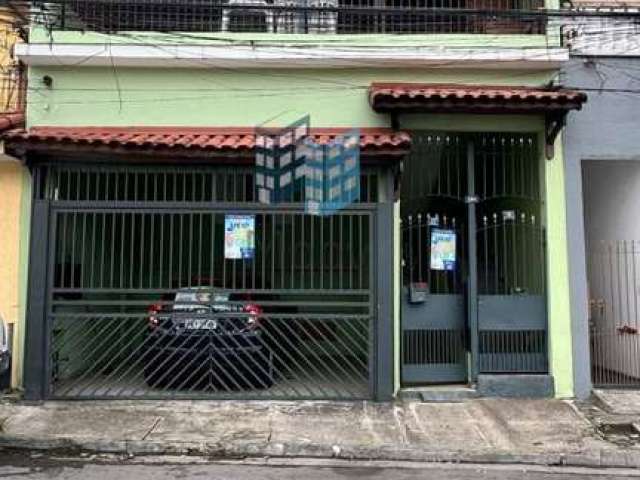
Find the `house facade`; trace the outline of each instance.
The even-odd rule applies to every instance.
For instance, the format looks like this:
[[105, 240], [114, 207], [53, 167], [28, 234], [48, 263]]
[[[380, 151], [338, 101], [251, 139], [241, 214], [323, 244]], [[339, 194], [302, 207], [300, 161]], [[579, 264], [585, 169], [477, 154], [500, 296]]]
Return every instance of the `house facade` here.
[[[15, 50], [30, 72], [26, 127], [5, 133], [6, 149], [23, 161], [31, 176], [30, 259], [24, 388], [28, 398], [236, 398], [391, 399], [403, 388], [441, 384], [471, 384], [487, 394], [496, 389], [569, 397], [574, 394], [565, 185], [561, 131], [567, 113], [582, 108], [584, 93], [551, 85], [569, 55], [539, 9], [556, 6], [525, 2], [517, 8], [479, 2], [469, 11], [417, 2], [339, 2], [316, 4], [253, 2], [154, 4], [84, 0], [32, 11], [29, 41]], [[262, 199], [256, 187], [284, 186], [284, 169], [269, 183], [256, 168], [290, 165], [304, 136], [326, 163], [345, 155], [347, 135], [357, 135], [357, 165], [359, 194], [355, 201], [329, 214], [310, 210], [306, 187]]]
[[[640, 144], [635, 133], [638, 102], [639, 35], [634, 18], [638, 12], [638, 5], [631, 4], [619, 5], [614, 2], [588, 3], [580, 2], [574, 6], [577, 16], [568, 21], [565, 28], [566, 43], [570, 49], [571, 59], [563, 68], [561, 79], [564, 84], [581, 88], [589, 94], [589, 102], [580, 114], [568, 118], [565, 139], [565, 157], [567, 172], [567, 207], [572, 289], [572, 314], [574, 321], [574, 357], [576, 394], [581, 397], [588, 396], [592, 388], [640, 387], [640, 365], [637, 311], [636, 269], [638, 229], [634, 219], [638, 176]], [[587, 16], [600, 11], [601, 17]]]
[[[13, 352], [20, 359], [23, 341], [20, 326], [25, 315], [26, 299], [26, 280], [27, 270], [25, 266], [28, 256], [28, 250], [21, 238], [22, 232], [28, 231], [28, 212], [28, 195], [25, 199], [25, 185], [29, 181], [26, 171], [21, 165], [17, 158], [13, 157], [0, 147], [0, 229], [2, 236], [0, 251], [0, 284], [4, 285], [0, 292], [0, 315], [7, 324]], [[16, 13], [5, 7], [0, 8], [0, 132], [24, 126], [24, 76], [18, 62], [12, 54], [13, 46], [21, 40], [21, 32], [16, 26]], [[13, 387], [19, 386], [21, 370], [19, 362], [13, 362]]]

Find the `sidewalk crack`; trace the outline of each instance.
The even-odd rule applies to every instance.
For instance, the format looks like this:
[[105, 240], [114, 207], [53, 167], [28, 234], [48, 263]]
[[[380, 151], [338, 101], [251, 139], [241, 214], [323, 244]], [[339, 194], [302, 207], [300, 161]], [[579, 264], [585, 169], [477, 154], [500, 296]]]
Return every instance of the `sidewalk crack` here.
[[143, 436], [141, 441], [145, 441], [148, 437], [156, 428], [162, 419], [162, 417], [156, 417], [155, 421]]

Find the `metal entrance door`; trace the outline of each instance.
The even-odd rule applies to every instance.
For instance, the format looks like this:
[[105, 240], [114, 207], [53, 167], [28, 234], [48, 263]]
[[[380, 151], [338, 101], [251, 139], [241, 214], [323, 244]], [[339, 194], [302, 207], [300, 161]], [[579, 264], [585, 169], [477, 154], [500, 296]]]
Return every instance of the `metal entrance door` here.
[[[43, 200], [36, 200], [36, 216], [49, 222], [42, 236], [48, 244], [44, 315], [46, 363], [45, 394], [50, 398], [127, 398], [370, 399], [375, 393], [375, 283], [374, 258], [376, 207], [365, 202], [326, 218], [305, 214], [303, 205], [267, 206], [247, 202], [253, 182], [233, 169], [189, 168], [128, 168], [77, 169], [54, 166], [43, 180]], [[230, 217], [251, 224], [243, 231], [231, 230]], [[235, 245], [245, 245], [242, 253]]]
[[547, 361], [544, 229], [541, 222], [541, 172], [535, 135], [519, 134], [468, 134], [416, 133], [414, 137], [414, 150], [406, 165], [402, 199], [403, 267], [402, 315], [403, 349], [402, 379], [405, 384], [465, 382], [480, 373], [547, 372]]
[[475, 165], [474, 195], [477, 199], [476, 212], [478, 361], [476, 370], [480, 373], [546, 373], [548, 366], [547, 349], [546, 280], [545, 232], [541, 220], [541, 172], [535, 134], [484, 134], [473, 137]]
[[[407, 162], [402, 189], [402, 236], [403, 286], [401, 303], [402, 309], [402, 381], [406, 384], [463, 382], [467, 377], [467, 324], [465, 286], [467, 276], [466, 265], [466, 218], [465, 193], [467, 189], [467, 165], [466, 147], [462, 136], [453, 134], [414, 134], [414, 150]], [[456, 262], [444, 265], [441, 258], [434, 258], [432, 243], [437, 234], [454, 241]]]

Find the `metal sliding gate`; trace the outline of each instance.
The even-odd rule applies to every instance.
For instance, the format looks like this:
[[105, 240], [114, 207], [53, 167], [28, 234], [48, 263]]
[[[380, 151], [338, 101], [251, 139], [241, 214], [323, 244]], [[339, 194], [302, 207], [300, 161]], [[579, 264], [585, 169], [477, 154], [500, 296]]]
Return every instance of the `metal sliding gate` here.
[[519, 134], [465, 134], [416, 132], [414, 136], [414, 150], [406, 163], [402, 194], [402, 233], [403, 287], [401, 303], [402, 313], [402, 379], [405, 384], [465, 382], [474, 379], [477, 373], [543, 373], [547, 372], [545, 235], [541, 220], [541, 172], [535, 135]]
[[[329, 217], [306, 215], [302, 204], [267, 206], [252, 203], [252, 178], [233, 169], [146, 167], [119, 169], [112, 167], [82, 169], [51, 166], [37, 172], [37, 195], [46, 200], [49, 248], [46, 282], [46, 395], [50, 398], [265, 398], [362, 399], [372, 397], [374, 391], [375, 305], [374, 256], [376, 211], [374, 178], [363, 178], [363, 202]], [[230, 258], [227, 221], [230, 216], [251, 218], [255, 251], [240, 258]]]

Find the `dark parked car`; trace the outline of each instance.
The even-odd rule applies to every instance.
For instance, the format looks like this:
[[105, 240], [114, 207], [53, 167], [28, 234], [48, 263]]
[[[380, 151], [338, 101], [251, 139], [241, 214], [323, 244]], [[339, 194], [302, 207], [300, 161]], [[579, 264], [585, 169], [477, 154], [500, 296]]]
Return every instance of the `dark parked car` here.
[[246, 294], [223, 292], [211, 287], [180, 288], [170, 303], [156, 304], [149, 309], [149, 331], [146, 345], [144, 374], [147, 383], [150, 387], [172, 389], [203, 389], [230, 390], [268, 388], [273, 384], [273, 356], [263, 340], [264, 330], [261, 317], [262, 307], [250, 302]]

